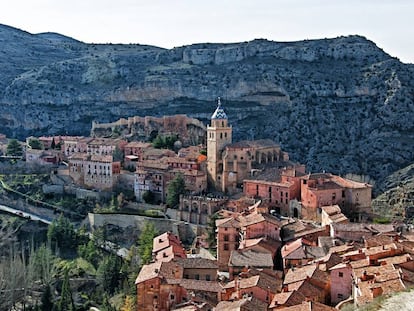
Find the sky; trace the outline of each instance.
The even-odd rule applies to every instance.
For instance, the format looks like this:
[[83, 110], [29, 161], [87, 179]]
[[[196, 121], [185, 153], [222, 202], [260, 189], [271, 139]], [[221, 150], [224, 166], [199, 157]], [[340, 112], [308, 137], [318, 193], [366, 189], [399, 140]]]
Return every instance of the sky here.
[[171, 48], [189, 44], [209, 42], [224, 43], [248, 41], [259, 38], [277, 41], [293, 41], [309, 39], [332, 38], [337, 36], [358, 34], [370, 39], [386, 52], [406, 63], [414, 63], [414, 1], [410, 0], [0, 0], [0, 23], [15, 27], [32, 33], [55, 32], [89, 43], [130, 43], [147, 44], [167, 48]]

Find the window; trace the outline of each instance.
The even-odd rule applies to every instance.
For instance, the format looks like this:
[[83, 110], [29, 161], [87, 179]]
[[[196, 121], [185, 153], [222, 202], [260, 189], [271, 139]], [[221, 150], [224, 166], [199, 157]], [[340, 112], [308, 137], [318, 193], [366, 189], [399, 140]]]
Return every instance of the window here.
[[199, 274], [196, 274], [195, 277], [196, 280], [199, 280], [200, 278]]
[[345, 196], [345, 190], [342, 190], [342, 198], [346, 197]]
[[342, 278], [343, 276], [343, 272], [339, 272], [338, 276]]
[[224, 244], [223, 249], [227, 251], [229, 250], [229, 246], [226, 242], [226, 244]]
[[230, 235], [226, 234], [224, 236], [224, 241], [229, 241], [229, 236]]
[[211, 279], [210, 280], [210, 275], [206, 275], [205, 279], [206, 277], [206, 281], [210, 281]]
[[333, 202], [336, 198], [336, 193], [332, 193], [332, 200]]
[[223, 133], [220, 133], [220, 139], [223, 139]]
[[175, 297], [172, 293], [170, 296], [171, 301], [172, 300], [176, 299], [175, 298]]

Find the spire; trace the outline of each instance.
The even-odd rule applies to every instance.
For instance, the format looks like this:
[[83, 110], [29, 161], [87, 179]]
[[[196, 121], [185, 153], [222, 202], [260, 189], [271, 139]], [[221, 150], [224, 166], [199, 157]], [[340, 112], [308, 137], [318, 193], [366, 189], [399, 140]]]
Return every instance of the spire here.
[[227, 115], [226, 114], [221, 106], [221, 101], [219, 96], [218, 98], [217, 107], [211, 118], [212, 119], [227, 119]]

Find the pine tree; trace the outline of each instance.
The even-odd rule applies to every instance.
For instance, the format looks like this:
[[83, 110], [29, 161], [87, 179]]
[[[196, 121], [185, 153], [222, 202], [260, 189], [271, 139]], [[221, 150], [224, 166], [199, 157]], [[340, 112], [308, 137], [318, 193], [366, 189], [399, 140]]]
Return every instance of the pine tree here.
[[174, 208], [179, 204], [179, 199], [180, 195], [185, 193], [185, 182], [182, 174], [180, 173], [176, 175], [176, 176], [169, 184], [167, 190], [167, 195], [166, 202], [169, 207]]
[[72, 295], [69, 282], [69, 277], [68, 270], [65, 270], [65, 274], [64, 279], [62, 286], [61, 296], [59, 302], [58, 300], [57, 309], [59, 311], [72, 311], [76, 310], [72, 296]]
[[150, 262], [152, 258], [152, 253], [153, 241], [154, 237], [158, 234], [157, 231], [154, 226], [153, 223], [147, 222], [146, 222], [141, 233], [139, 237], [138, 243], [139, 245], [138, 249], [138, 253], [141, 259], [141, 266]]
[[7, 147], [6, 154], [12, 156], [21, 156], [23, 155], [23, 151], [22, 147], [18, 141], [19, 140], [13, 139], [11, 139], [8, 144]]
[[44, 292], [43, 293], [41, 299], [41, 305], [40, 310], [43, 311], [52, 311], [54, 306], [52, 293], [51, 290], [50, 285], [47, 285]]

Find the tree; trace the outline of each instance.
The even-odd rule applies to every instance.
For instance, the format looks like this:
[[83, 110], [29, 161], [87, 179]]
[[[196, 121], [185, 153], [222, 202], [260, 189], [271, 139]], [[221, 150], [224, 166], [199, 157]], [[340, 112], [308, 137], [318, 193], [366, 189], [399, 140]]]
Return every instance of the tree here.
[[134, 311], [136, 310], [135, 301], [134, 297], [129, 295], [127, 296], [126, 296], [123, 304], [121, 308], [120, 307], [120, 311]]
[[28, 144], [29, 145], [31, 149], [35, 149], [39, 150], [43, 149], [43, 146], [39, 139], [35, 138], [30, 138]]
[[101, 256], [99, 250], [96, 246], [93, 240], [89, 240], [86, 244], [79, 245], [78, 250], [78, 254], [83, 258], [93, 264], [95, 268], [98, 266], [98, 263]]
[[152, 191], [148, 190], [146, 191], [142, 194], [142, 199], [143, 199], [145, 203], [152, 204], [154, 201], [154, 195]]
[[116, 146], [113, 152], [113, 161], [116, 162], [122, 162], [124, 158], [124, 152], [117, 146]]
[[149, 222], [145, 222], [144, 226], [139, 238], [138, 243], [138, 253], [141, 259], [141, 265], [145, 265], [145, 264], [149, 263], [152, 258], [152, 254], [153, 240], [154, 238], [158, 233], [153, 223]]
[[45, 290], [43, 293], [41, 299], [41, 305], [40, 310], [43, 311], [52, 311], [54, 306], [52, 292], [49, 284], [47, 285], [46, 286]]
[[20, 143], [15, 139], [11, 139], [7, 145], [6, 154], [12, 156], [22, 156], [23, 154], [23, 149]]
[[48, 229], [47, 236], [53, 245], [57, 247], [62, 250], [69, 251], [77, 249], [78, 239], [73, 224], [67, 218], [61, 215], [57, 220], [55, 219], [51, 224]]
[[97, 278], [104, 291], [112, 295], [116, 290], [119, 286], [121, 278], [120, 270], [122, 265], [121, 261], [118, 257], [114, 255], [110, 255], [105, 258], [100, 264], [97, 271]]
[[180, 173], [176, 175], [176, 176], [169, 184], [167, 190], [167, 195], [166, 202], [169, 207], [174, 208], [179, 204], [179, 197], [180, 195], [185, 193], [185, 182], [182, 174]]
[[174, 143], [178, 140], [178, 136], [177, 135], [163, 136], [162, 136], [158, 134], [154, 140], [152, 142], [153, 147], [156, 148], [166, 148], [172, 150], [174, 149]]
[[60, 311], [71, 311], [76, 310], [72, 296], [72, 293], [70, 287], [68, 270], [65, 270], [64, 280], [63, 281], [61, 295], [57, 305], [57, 310]]

